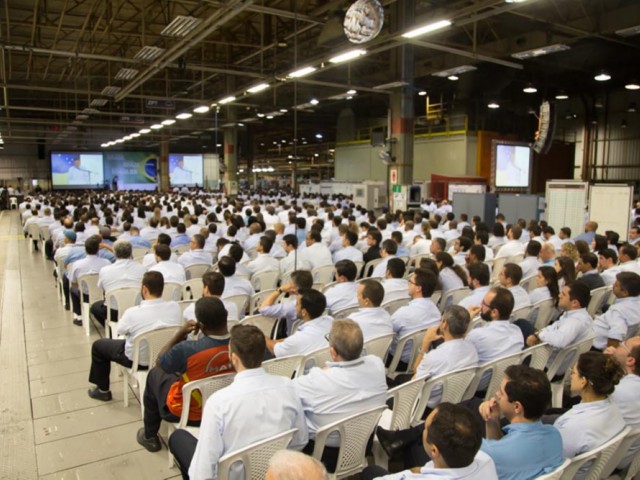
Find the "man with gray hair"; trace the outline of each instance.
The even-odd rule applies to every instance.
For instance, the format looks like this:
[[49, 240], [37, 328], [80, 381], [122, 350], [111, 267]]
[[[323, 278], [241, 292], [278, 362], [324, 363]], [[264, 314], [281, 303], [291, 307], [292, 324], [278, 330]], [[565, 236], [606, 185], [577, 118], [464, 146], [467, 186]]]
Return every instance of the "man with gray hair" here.
[[265, 480], [328, 480], [329, 477], [323, 464], [315, 458], [293, 450], [280, 450], [271, 458], [268, 469], [265, 476]]
[[[125, 288], [127, 287], [140, 288], [142, 278], [147, 268], [132, 259], [132, 247], [130, 242], [121, 240], [114, 244], [113, 249], [116, 259], [115, 263], [101, 269], [99, 273], [98, 287], [102, 288], [105, 293], [117, 288]], [[90, 310], [92, 314], [103, 326], [107, 318], [107, 307], [103, 301], [98, 301], [92, 305]], [[112, 311], [112, 318], [118, 318], [117, 305], [113, 304], [110, 307]]]

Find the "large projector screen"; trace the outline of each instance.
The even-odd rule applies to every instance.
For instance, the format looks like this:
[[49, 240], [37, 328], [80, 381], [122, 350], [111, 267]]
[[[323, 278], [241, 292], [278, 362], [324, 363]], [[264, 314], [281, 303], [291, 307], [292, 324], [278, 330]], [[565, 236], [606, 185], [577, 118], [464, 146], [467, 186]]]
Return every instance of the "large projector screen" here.
[[103, 165], [103, 154], [99, 152], [51, 152], [51, 159], [52, 183], [54, 189], [62, 189], [99, 188], [103, 188], [104, 184]]
[[495, 186], [498, 188], [512, 187], [525, 188], [529, 187], [530, 179], [531, 154], [530, 147], [522, 145], [504, 144], [496, 144], [495, 161], [496, 161], [495, 172]]
[[196, 185], [203, 186], [203, 154], [169, 154], [169, 164], [170, 186], [192, 186]]
[[154, 190], [157, 186], [157, 167], [158, 161], [156, 153], [144, 152], [117, 152], [109, 151], [104, 153], [104, 170], [105, 176], [109, 184], [117, 187], [118, 190]]

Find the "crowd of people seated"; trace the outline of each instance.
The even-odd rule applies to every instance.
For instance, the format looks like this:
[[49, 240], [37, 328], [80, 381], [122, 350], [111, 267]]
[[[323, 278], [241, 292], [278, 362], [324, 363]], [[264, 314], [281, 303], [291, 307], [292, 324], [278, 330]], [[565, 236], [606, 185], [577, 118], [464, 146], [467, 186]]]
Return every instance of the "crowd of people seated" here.
[[[218, 463], [225, 455], [293, 429], [288, 449], [273, 456], [266, 478], [324, 478], [339, 467], [339, 450], [345, 439], [334, 433], [322, 439], [323, 451], [317, 454], [316, 437], [324, 428], [356, 414], [386, 407], [389, 389], [475, 367], [480, 373], [468, 395], [455, 404], [443, 400], [442, 384], [431, 390], [418, 424], [394, 431], [372, 424], [368, 452], [374, 439], [393, 461], [388, 468], [366, 467], [363, 478], [532, 479], [562, 467], [564, 461], [603, 445], [628, 428], [640, 429], [640, 261], [640, 209], [632, 212], [633, 226], [622, 244], [618, 232], [601, 233], [593, 220], [576, 236], [565, 226], [518, 219], [509, 225], [500, 213], [493, 220], [454, 214], [449, 202], [426, 201], [417, 211], [375, 212], [354, 204], [349, 197], [313, 195], [305, 197], [272, 192], [251, 192], [234, 199], [201, 190], [186, 193], [112, 192], [51, 193], [28, 197], [19, 205], [25, 236], [52, 261], [64, 304], [76, 326], [91, 321], [105, 336], [92, 344], [88, 395], [97, 401], [112, 402], [109, 378], [112, 362], [128, 368], [148, 369], [140, 395], [144, 413], [136, 441], [152, 453], [167, 444], [184, 478], [209, 479], [218, 477]], [[91, 298], [81, 279], [97, 274], [97, 287], [105, 294], [122, 289], [135, 289], [138, 298], [124, 309], [108, 295], [90, 305], [88, 318], [82, 308]], [[197, 389], [185, 400], [181, 388], [190, 382], [232, 374], [228, 384], [205, 399]], [[164, 346], [151, 357], [144, 341], [134, 348], [136, 336], [160, 330], [168, 332]], [[547, 350], [546, 365], [529, 366], [522, 352], [543, 345]], [[200, 428], [197, 436], [180, 427], [165, 441], [158, 435], [162, 421]], [[294, 371], [279, 376], [268, 367], [293, 356], [303, 359]], [[552, 384], [570, 383], [560, 405], [552, 405]], [[637, 438], [616, 468], [627, 469], [640, 449]], [[503, 372], [481, 368], [506, 357], [515, 359]], [[587, 342], [591, 345], [574, 356], [564, 355], [568, 348]], [[229, 478], [245, 478], [242, 465], [232, 465]], [[585, 478], [590, 462], [576, 473], [576, 478]], [[374, 346], [385, 340], [382, 353]]]

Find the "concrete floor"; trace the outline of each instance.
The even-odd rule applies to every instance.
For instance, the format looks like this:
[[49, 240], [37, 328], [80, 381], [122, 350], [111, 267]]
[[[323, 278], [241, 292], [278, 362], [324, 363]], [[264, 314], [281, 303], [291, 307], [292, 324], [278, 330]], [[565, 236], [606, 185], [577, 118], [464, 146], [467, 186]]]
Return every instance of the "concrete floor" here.
[[30, 252], [29, 243], [23, 236], [17, 211], [3, 211], [0, 215], [0, 431], [0, 479], [15, 480], [46, 479], [72, 479], [79, 480], [124, 479], [149, 480], [180, 478], [178, 469], [168, 469], [166, 448], [157, 453], [149, 453], [137, 444], [135, 436], [142, 423], [139, 403], [132, 389], [128, 409], [123, 406], [123, 383], [115, 368], [112, 373], [113, 402], [104, 403], [87, 397], [91, 343], [101, 337], [92, 325], [91, 337], [86, 337], [83, 329], [72, 324], [72, 313], [65, 311], [57, 295], [52, 275], [53, 263], [44, 259], [40, 252]]

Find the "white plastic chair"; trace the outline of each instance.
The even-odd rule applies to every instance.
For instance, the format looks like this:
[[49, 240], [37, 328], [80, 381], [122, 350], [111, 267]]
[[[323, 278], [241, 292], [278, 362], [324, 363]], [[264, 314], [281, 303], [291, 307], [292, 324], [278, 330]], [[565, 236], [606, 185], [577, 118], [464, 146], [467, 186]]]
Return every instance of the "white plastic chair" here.
[[138, 334], [133, 339], [133, 350], [132, 367], [128, 368], [121, 366], [119, 367], [125, 378], [123, 383], [124, 397], [124, 408], [128, 407], [129, 401], [129, 386], [134, 387], [138, 386], [142, 417], [144, 417], [144, 405], [143, 398], [148, 370], [139, 370], [140, 364], [140, 348], [143, 342], [147, 345], [148, 359], [148, 369], [152, 368], [155, 364], [159, 352], [176, 333], [180, 327], [176, 326], [152, 330]]
[[553, 471], [548, 474], [537, 477], [536, 480], [559, 480], [561, 477], [564, 471], [571, 463], [571, 459], [565, 459], [563, 463]]
[[520, 286], [528, 292], [530, 292], [537, 288], [537, 273], [532, 274], [520, 281]]
[[[386, 376], [393, 379], [402, 374], [412, 373], [412, 368], [422, 344], [422, 341], [426, 331], [426, 329], [420, 329], [420, 330], [409, 333], [398, 339], [395, 349], [393, 353], [393, 358], [387, 370]], [[396, 371], [399, 363], [401, 359], [403, 350], [409, 342], [411, 345], [411, 352], [410, 357], [407, 363], [407, 367], [406, 371]]]
[[498, 277], [507, 259], [504, 257], [500, 257], [502, 258], [494, 258], [493, 262], [492, 271], [491, 282], [489, 283], [493, 284], [498, 281]]
[[[272, 289], [266, 289], [256, 293], [251, 297], [250, 304], [250, 308], [249, 315], [253, 314], [258, 311], [260, 306], [266, 298], [270, 296], [276, 289], [274, 288]], [[276, 302], [279, 303], [279, 301], [283, 296], [282, 294]]]
[[385, 309], [391, 316], [400, 308], [407, 305], [411, 300], [411, 298], [407, 296], [403, 296], [402, 298], [396, 298], [385, 302], [381, 304], [381, 307]]
[[588, 312], [593, 318], [598, 313], [611, 292], [613, 288], [610, 286], [604, 286], [591, 290], [591, 299], [587, 307]]
[[522, 352], [516, 352], [518, 353], [503, 356], [478, 367], [475, 378], [470, 384], [463, 400], [472, 398], [481, 384], [483, 378], [487, 372], [491, 372], [491, 378], [485, 392], [484, 401], [489, 400], [495, 393], [498, 389], [503, 378], [507, 367], [518, 364], [521, 359]]
[[27, 232], [29, 237], [30, 243], [30, 247], [31, 251], [35, 251], [34, 243], [30, 241], [32, 240], [39, 243], [40, 241], [40, 226], [36, 223], [30, 223], [27, 229]]
[[524, 255], [522, 254], [518, 254], [516, 255], [510, 256], [505, 259], [508, 260], [504, 263], [513, 263], [518, 264], [523, 261], [524, 257]]
[[205, 273], [211, 269], [212, 265], [203, 263], [204, 264], [193, 264], [185, 267], [185, 273], [187, 281], [194, 279], [201, 279]]
[[534, 325], [536, 330], [540, 330], [547, 326], [550, 322], [555, 312], [554, 300], [551, 298], [539, 301], [532, 305], [532, 311], [535, 315], [535, 321]]
[[[95, 273], [96, 274], [86, 274], [78, 277], [78, 287], [80, 292], [81, 312], [83, 326], [86, 336], [90, 336], [90, 308], [92, 304], [99, 301], [102, 295], [102, 289], [98, 286], [99, 274]], [[88, 297], [88, 302], [84, 302], [84, 291], [86, 290]]]
[[248, 256], [250, 260], [255, 260], [257, 257], [257, 248], [255, 247], [253, 248], [251, 248], [245, 251], [246, 255]]
[[390, 346], [392, 342], [395, 335], [394, 333], [390, 333], [384, 335], [378, 336], [370, 339], [364, 342], [363, 347], [363, 355], [374, 355], [380, 358], [384, 362]]
[[162, 297], [163, 301], [179, 301], [182, 296], [182, 289], [183, 285], [179, 283], [175, 282], [165, 282], [164, 285]]
[[[558, 352], [553, 362], [547, 370], [547, 376], [551, 383], [552, 397], [552, 407], [557, 408], [561, 408], [564, 388], [565, 383], [569, 377], [571, 369], [580, 355], [590, 349], [595, 336], [591, 336], [580, 342], [575, 343]], [[563, 377], [558, 381], [553, 381], [553, 378], [560, 375]], [[564, 372], [560, 371], [560, 368], [566, 368]]]
[[456, 305], [470, 294], [471, 290], [467, 287], [461, 287], [453, 289], [444, 292], [441, 298], [438, 307], [442, 313], [448, 305]]
[[182, 291], [182, 300], [196, 300], [202, 297], [204, 288], [201, 277], [197, 277], [186, 281], [181, 287]]
[[238, 314], [238, 318], [241, 319], [246, 315], [247, 308], [249, 304], [251, 297], [247, 294], [240, 294], [236, 295], [232, 295], [224, 298], [223, 300], [235, 304], [237, 308]]
[[434, 304], [438, 305], [442, 296], [442, 293], [444, 293], [440, 290], [436, 290], [438, 291], [434, 291], [430, 298]]
[[361, 412], [320, 428], [316, 433], [314, 450], [312, 456], [320, 461], [328, 436], [335, 431], [340, 435], [340, 445], [335, 473], [328, 475], [333, 479], [340, 479], [354, 475], [362, 471], [367, 465], [365, 454], [368, 442], [386, 406], [381, 406]]
[[[121, 317], [127, 309], [137, 305], [141, 299], [139, 288], [133, 287], [126, 287], [113, 289], [105, 293], [105, 304], [107, 308], [107, 319], [105, 322], [105, 338], [114, 338], [113, 334], [117, 329], [117, 320], [112, 318], [111, 310], [114, 309], [118, 311], [119, 318]], [[115, 307], [111, 306], [115, 303]]]
[[586, 480], [600, 480], [601, 474], [610, 458], [614, 455], [616, 451], [630, 430], [630, 427], [626, 427], [617, 435], [600, 446], [582, 454], [578, 455], [571, 459], [571, 463], [566, 467], [560, 479], [563, 480], [570, 480], [574, 478], [580, 469], [588, 463], [591, 462], [583, 478]]
[[257, 291], [268, 289], [276, 289], [279, 277], [279, 272], [276, 270], [270, 270], [268, 271], [262, 271], [254, 273], [251, 277], [250, 281], [253, 287]]
[[360, 278], [361, 273], [364, 267], [365, 263], [364, 261], [354, 261], [354, 263], [356, 266], [357, 271], [355, 279]]
[[359, 306], [348, 307], [338, 310], [334, 312], [333, 313], [334, 318], [347, 318], [353, 313], [357, 312], [361, 307], [358, 305]]
[[177, 302], [181, 309], [182, 313], [183, 314], [188, 307], [196, 302], [196, 300], [184, 300]]
[[315, 366], [322, 368], [326, 362], [331, 361], [329, 345], [326, 346], [303, 355], [300, 361], [300, 365], [296, 371], [296, 377], [299, 377], [305, 374], [312, 368]]
[[132, 250], [132, 258], [137, 261], [138, 260], [142, 259], [149, 251], [150, 250], [144, 247], [133, 247]]
[[540, 370], [544, 370], [547, 364], [549, 358], [552, 352], [552, 347], [545, 343], [541, 343], [539, 344], [528, 348], [524, 350], [521, 354], [520, 363], [524, 363], [527, 358], [529, 358], [529, 366], [536, 369]]
[[239, 324], [244, 325], [253, 325], [257, 327], [262, 331], [266, 338], [273, 338], [271, 333], [274, 333], [276, 329], [275, 327], [279, 320], [278, 318], [274, 317], [270, 317], [259, 314], [246, 316], [240, 320]]
[[530, 315], [532, 308], [532, 306], [528, 305], [530, 306], [524, 306], [518, 309], [514, 310], [513, 310], [511, 315], [510, 320], [513, 321], [520, 319], [528, 319]]
[[384, 259], [380, 258], [369, 261], [365, 264], [362, 271], [362, 278], [366, 278], [371, 276], [376, 266], [384, 260]]
[[45, 242], [51, 238], [51, 233], [49, 229], [49, 228], [48, 224], [47, 226], [40, 226], [39, 231], [39, 237], [41, 245], [42, 256], [45, 257]]
[[265, 361], [262, 364], [262, 368], [268, 373], [283, 376], [287, 378], [292, 378], [300, 365], [303, 355], [290, 355], [288, 356], [280, 357]]
[[18, 209], [18, 202], [17, 197], [12, 196], [12, 197], [9, 198], [10, 202], [10, 209]]
[[228, 480], [234, 476], [231, 473], [231, 466], [239, 462], [243, 465], [244, 475], [244, 480], [263, 480], [268, 469], [271, 457], [278, 451], [287, 448], [297, 430], [298, 429], [292, 429], [268, 438], [254, 443], [237, 451], [228, 453], [219, 459], [218, 464], [218, 480]]
[[324, 285], [329, 283], [333, 281], [334, 278], [335, 268], [333, 264], [314, 267], [311, 272], [312, 273], [313, 281]]
[[176, 247], [173, 248], [173, 252], [177, 255], [180, 255], [189, 251], [190, 249], [190, 245], [188, 244], [184, 245], [180, 245]]
[[[636, 426], [634, 429], [632, 427], [612, 457], [608, 461], [600, 475], [600, 478], [609, 478], [625, 458], [630, 448], [636, 441], [640, 440], [640, 427]], [[635, 453], [636, 459], [640, 459], [640, 450]], [[629, 471], [627, 467], [627, 473], [631, 473]], [[633, 463], [633, 459], [630, 465]]]

